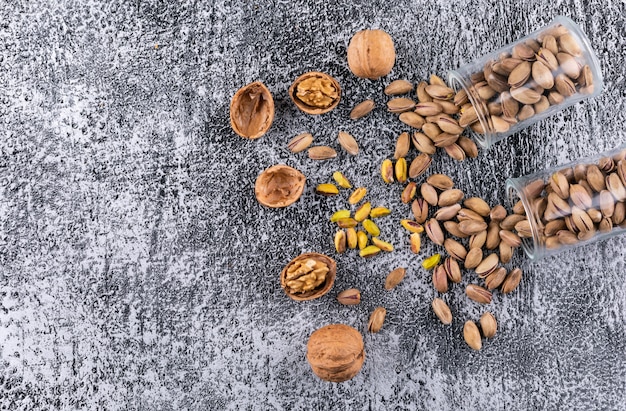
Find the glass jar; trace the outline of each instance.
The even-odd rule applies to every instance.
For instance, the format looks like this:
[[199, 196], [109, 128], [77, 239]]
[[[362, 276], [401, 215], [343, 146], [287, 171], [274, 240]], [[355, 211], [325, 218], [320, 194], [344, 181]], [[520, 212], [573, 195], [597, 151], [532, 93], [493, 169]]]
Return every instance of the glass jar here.
[[518, 178], [507, 179], [506, 186], [508, 200], [514, 211], [521, 212], [520, 201], [527, 218], [522, 220], [515, 225], [515, 231], [522, 240], [522, 247], [528, 256], [535, 260], [571, 248], [601, 240], [626, 232], [626, 143], [617, 149]]
[[599, 63], [586, 36], [570, 18], [560, 16], [548, 25], [502, 48], [448, 73], [449, 84], [457, 91], [463, 89], [468, 98], [463, 109], [460, 124], [471, 127], [473, 136], [480, 145], [486, 148], [510, 135], [582, 100], [599, 95], [604, 87]]

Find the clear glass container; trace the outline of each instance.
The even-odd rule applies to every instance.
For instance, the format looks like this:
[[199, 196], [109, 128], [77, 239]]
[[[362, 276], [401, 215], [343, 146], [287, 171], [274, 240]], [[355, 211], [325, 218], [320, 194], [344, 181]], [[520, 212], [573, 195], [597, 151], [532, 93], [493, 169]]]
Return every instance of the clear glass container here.
[[520, 201], [527, 218], [517, 223], [514, 229], [522, 240], [522, 247], [531, 260], [536, 260], [569, 249], [605, 239], [626, 232], [626, 142], [618, 148], [592, 157], [584, 158], [569, 164], [555, 167], [518, 178], [508, 179], [506, 183], [507, 196], [512, 209], [521, 212]]
[[448, 73], [449, 84], [457, 91], [463, 89], [469, 99], [462, 110], [462, 126], [469, 125], [476, 141], [486, 148], [508, 136], [580, 101], [599, 95], [604, 87], [599, 63], [586, 36], [570, 18], [559, 16], [548, 25], [502, 48]]

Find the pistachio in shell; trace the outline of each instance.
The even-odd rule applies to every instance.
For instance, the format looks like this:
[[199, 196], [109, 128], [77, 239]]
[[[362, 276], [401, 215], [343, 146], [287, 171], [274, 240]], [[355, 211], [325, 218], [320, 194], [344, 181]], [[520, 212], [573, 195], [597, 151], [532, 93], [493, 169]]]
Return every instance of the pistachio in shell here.
[[272, 208], [280, 208], [288, 206], [299, 199], [304, 189], [306, 178], [301, 172], [287, 165], [274, 165], [263, 171], [257, 178], [255, 184], [255, 194], [258, 201], [263, 205]]
[[396, 54], [394, 44], [390, 35], [384, 31], [379, 29], [373, 30], [362, 30], [358, 32], [351, 38], [347, 51], [347, 57], [349, 69], [358, 77], [362, 78], [377, 79], [390, 73], [395, 63]]
[[289, 96], [298, 108], [305, 113], [314, 115], [328, 112], [334, 109], [339, 103], [341, 95], [341, 89], [339, 84], [336, 79], [326, 73], [318, 72], [308, 72], [299, 76], [292, 84], [289, 89]]
[[275, 111], [273, 98], [268, 88], [261, 82], [257, 81], [249, 84], [239, 89], [232, 98], [230, 105], [230, 120], [232, 129], [239, 135], [245, 138], [252, 139], [257, 139], [266, 133], [270, 128], [274, 118]]
[[[299, 301], [303, 301], [315, 299], [320, 297], [327, 293], [332, 287], [334, 283], [336, 275], [336, 262], [331, 258], [323, 254], [313, 252], [311, 253], [304, 253], [291, 260], [282, 270], [280, 276], [280, 282], [283, 289], [288, 296], [294, 300]], [[319, 286], [314, 289], [302, 292], [295, 290], [289, 286], [287, 276], [290, 269], [294, 264], [301, 263], [307, 260], [313, 260], [325, 264], [328, 270], [325, 274], [324, 281]]]

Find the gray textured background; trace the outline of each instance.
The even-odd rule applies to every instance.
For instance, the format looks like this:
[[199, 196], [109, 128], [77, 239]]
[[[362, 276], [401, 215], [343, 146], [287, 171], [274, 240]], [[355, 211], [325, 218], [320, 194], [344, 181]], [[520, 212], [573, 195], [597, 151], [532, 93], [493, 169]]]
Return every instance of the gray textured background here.
[[[438, 153], [431, 170], [449, 173], [467, 194], [484, 196], [492, 204], [504, 201], [504, 179], [613, 148], [625, 140], [626, 104], [625, 3], [621, 1], [309, 1], [2, 1], [0, 12], [0, 406], [10, 410], [91, 409], [535, 409], [619, 410], [626, 404], [626, 290], [623, 236], [532, 264], [519, 253], [514, 260], [526, 273], [518, 291], [506, 297], [496, 293], [490, 309], [499, 320], [499, 334], [478, 353], [470, 350], [460, 338], [463, 321], [478, 318], [484, 309], [466, 299], [461, 285], [445, 295], [456, 317], [450, 328], [439, 324], [429, 308], [435, 293], [418, 262], [436, 249], [427, 241], [419, 258], [410, 255], [405, 233], [396, 224], [410, 212], [399, 200], [399, 186], [383, 186], [377, 166], [393, 153], [393, 140], [405, 128], [384, 110], [383, 87], [396, 77], [417, 81], [454, 68], [545, 25], [557, 14], [571, 16], [589, 36], [601, 64], [606, 84], [604, 93], [511, 137], [475, 159], [457, 163]], [[326, 297], [306, 303], [292, 302], [281, 290], [277, 276], [285, 263], [303, 251], [333, 254], [330, 213], [346, 204], [345, 197], [321, 199], [311, 191], [339, 168], [356, 184], [370, 187], [370, 199], [395, 210], [381, 225], [385, 237], [395, 243], [398, 251], [363, 262], [354, 252], [338, 256], [339, 274], [334, 288]], [[387, 323], [378, 335], [365, 334], [366, 361], [361, 373], [349, 382], [334, 385], [315, 378], [305, 360], [305, 344], [312, 330], [332, 322], [343, 322], [365, 331], [370, 311], [379, 304], [388, 308]], [[228, 101], [239, 87], [258, 79], [266, 83], [274, 95], [277, 116], [269, 133], [257, 141], [247, 141], [233, 134], [228, 123]], [[364, 28], [383, 28], [394, 37], [398, 56], [393, 73], [379, 81], [357, 79], [347, 70], [346, 48], [352, 33]], [[312, 69], [334, 74], [345, 90], [340, 106], [328, 115], [310, 117], [296, 110], [285, 92], [295, 77]], [[295, 166], [309, 177], [303, 197], [288, 209], [272, 210], [261, 207], [254, 198], [253, 182], [261, 170], [277, 162]], [[342, 153], [334, 160], [318, 164], [286, 150], [286, 142], [297, 133], [311, 131], [319, 144], [333, 144], [340, 128], [356, 135], [363, 150], [355, 159]], [[351, 122], [346, 115], [354, 104], [371, 96], [380, 108], [363, 121]], [[364, 302], [357, 307], [339, 307], [334, 298], [338, 291], [355, 285], [363, 290]], [[391, 267], [409, 266], [407, 279], [393, 292], [383, 291], [382, 280]]]

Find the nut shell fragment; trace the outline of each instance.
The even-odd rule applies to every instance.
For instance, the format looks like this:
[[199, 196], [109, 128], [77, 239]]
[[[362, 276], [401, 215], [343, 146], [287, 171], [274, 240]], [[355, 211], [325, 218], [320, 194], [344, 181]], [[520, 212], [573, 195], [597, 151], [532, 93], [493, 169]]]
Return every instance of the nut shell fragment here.
[[239, 89], [232, 98], [230, 105], [230, 120], [231, 126], [236, 133], [244, 138], [253, 139], [259, 138], [269, 130], [273, 121], [275, 112], [273, 98], [268, 88], [261, 82], [253, 82]]
[[[304, 253], [291, 260], [283, 269], [281, 272], [280, 277], [281, 286], [287, 295], [294, 300], [301, 301], [316, 299], [327, 293], [332, 287], [334, 283], [336, 275], [336, 262], [331, 258], [323, 254], [317, 253]], [[324, 282], [322, 283], [316, 288], [312, 290], [303, 292], [298, 292], [292, 289], [287, 283], [287, 275], [289, 270], [293, 265], [302, 263], [308, 260], [313, 260], [324, 264], [328, 267], [328, 271], [325, 276]]]
[[288, 206], [299, 199], [304, 189], [306, 178], [301, 172], [287, 165], [275, 165], [263, 171], [257, 178], [255, 184], [255, 194], [257, 199], [262, 205], [273, 208], [279, 208]]

